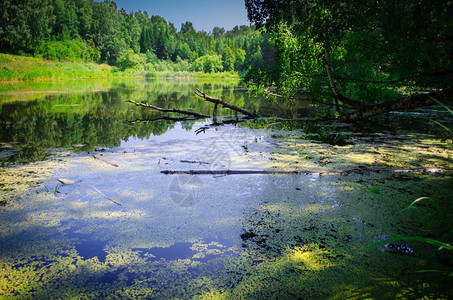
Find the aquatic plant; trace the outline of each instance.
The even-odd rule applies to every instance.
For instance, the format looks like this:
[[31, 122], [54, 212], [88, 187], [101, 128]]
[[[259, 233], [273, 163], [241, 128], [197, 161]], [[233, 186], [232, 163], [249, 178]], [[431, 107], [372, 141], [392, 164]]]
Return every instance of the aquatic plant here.
[[[431, 118], [413, 114], [405, 114], [408, 116], [422, 119], [427, 120], [435, 124], [446, 131], [447, 133], [451, 135], [453, 131], [445, 125], [439, 121]], [[453, 116], [453, 112], [450, 108], [440, 101], [431, 96], [428, 96], [428, 97], [442, 107], [442, 108]]]
[[[441, 223], [442, 229], [446, 234], [446, 238], [451, 237], [452, 230], [451, 226], [448, 222], [450, 219], [450, 210], [446, 209], [442, 209], [438, 202], [434, 199], [430, 197], [419, 197], [404, 208], [397, 212], [394, 216], [402, 214], [414, 209], [420, 211], [428, 217], [428, 220]], [[438, 247], [438, 251], [444, 250], [449, 251], [453, 251], [453, 247], [450, 243], [441, 241], [437, 238], [431, 238], [420, 236], [399, 236], [395, 237], [391, 237], [368, 244], [364, 248], [385, 244], [384, 245], [397, 241], [415, 241], [424, 243]], [[449, 277], [453, 276], [453, 272], [450, 265], [449, 270], [427, 269], [416, 271], [418, 273], [424, 273], [431, 272], [442, 273]], [[428, 201], [432, 206], [434, 213], [426, 209], [419, 206], [419, 204]], [[441, 236], [445, 236], [443, 233]], [[449, 253], [453, 255], [453, 252]]]
[[381, 194], [380, 187], [380, 182], [382, 177], [380, 176], [377, 181], [376, 186], [376, 187], [370, 189], [366, 189], [366, 191], [367, 191], [374, 194]]
[[431, 216], [434, 216], [430, 212], [420, 207], [414, 205], [424, 200], [430, 200], [430, 201], [438, 214], [440, 218], [440, 221], [445, 222], [447, 214], [446, 211], [442, 211], [438, 203], [433, 199], [429, 197], [420, 197], [415, 200], [408, 206], [396, 213], [395, 215], [403, 213], [411, 209], [418, 209]]
[[43, 186], [45, 187], [46, 193], [50, 193], [48, 194], [53, 193], [55, 195], [61, 192], [59, 190], [61, 186], [57, 184], [53, 190], [52, 189], [52, 193], [47, 186]]
[[[364, 248], [378, 245], [387, 244], [396, 241], [417, 241], [429, 244], [435, 246], [437, 246], [439, 251], [444, 250], [453, 251], [453, 246], [448, 243], [443, 242], [438, 240], [422, 237], [414, 236], [400, 236], [398, 237], [389, 238], [372, 243], [368, 244]], [[446, 271], [437, 269], [431, 270], [423, 269], [425, 270], [414, 271], [417, 273], [424, 273], [431, 272], [442, 273], [450, 277], [453, 276], [453, 270]]]

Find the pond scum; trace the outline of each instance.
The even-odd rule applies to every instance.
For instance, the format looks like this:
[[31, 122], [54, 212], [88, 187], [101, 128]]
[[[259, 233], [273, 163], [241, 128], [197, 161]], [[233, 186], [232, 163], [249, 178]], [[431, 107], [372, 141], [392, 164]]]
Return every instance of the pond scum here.
[[[53, 160], [23, 165], [12, 165], [1, 168], [0, 247], [0, 299], [155, 299], [178, 298], [209, 299], [279, 299], [452, 298], [452, 253], [424, 243], [400, 241], [369, 247], [370, 243], [391, 237], [404, 236], [423, 236], [451, 243], [452, 181], [450, 170], [441, 174], [380, 174], [372, 173], [341, 175], [264, 175], [204, 177], [203, 200], [190, 207], [180, 207], [171, 200], [166, 189], [173, 178], [159, 173], [165, 161], [167, 167], [181, 167], [178, 154], [167, 153], [165, 159], [152, 151], [135, 146], [130, 149], [117, 149], [104, 153], [104, 159], [119, 164], [119, 169], [96, 161], [89, 155], [56, 155]], [[293, 137], [265, 139], [248, 143], [246, 155], [252, 166], [260, 159], [267, 161], [267, 167], [274, 169], [306, 168], [321, 169], [442, 167], [451, 170], [453, 150], [451, 142], [443, 142], [421, 136], [407, 136], [402, 140], [381, 137], [340, 147], [308, 142]], [[431, 198], [449, 215], [441, 221], [430, 203], [420, 203], [419, 208], [396, 214], [422, 195]], [[57, 187], [59, 177], [88, 182], [123, 204], [125, 208], [116, 205], [86, 185], [78, 184]], [[173, 149], [174, 145], [159, 145], [162, 151]]]

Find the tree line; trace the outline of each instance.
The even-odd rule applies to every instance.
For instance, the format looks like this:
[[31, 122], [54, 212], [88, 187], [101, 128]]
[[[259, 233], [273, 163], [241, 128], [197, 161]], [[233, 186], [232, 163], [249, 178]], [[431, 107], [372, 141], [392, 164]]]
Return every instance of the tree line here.
[[[160, 16], [150, 15], [145, 11], [128, 13], [123, 9], [119, 9], [114, 1], [95, 2], [91, 0], [5, 0], [0, 3], [0, 52], [23, 55], [31, 55], [50, 59], [107, 63], [116, 66], [122, 70], [139, 65], [148, 65], [151, 70], [158, 68], [164, 69], [170, 64], [178, 64], [182, 70], [209, 72], [228, 71], [245, 71], [250, 66], [261, 67], [272, 59], [272, 49], [266, 35], [256, 30], [254, 26], [237, 26], [229, 31], [219, 27], [213, 28], [212, 32], [196, 31], [190, 20], [182, 24], [180, 29]], [[167, 65], [161, 63], [167, 61]]]

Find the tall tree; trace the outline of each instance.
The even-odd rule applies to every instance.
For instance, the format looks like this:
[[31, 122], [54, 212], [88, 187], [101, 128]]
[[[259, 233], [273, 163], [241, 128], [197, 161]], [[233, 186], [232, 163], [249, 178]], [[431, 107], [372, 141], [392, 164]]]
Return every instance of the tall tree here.
[[139, 24], [136, 18], [132, 15], [127, 14], [125, 11], [121, 11], [122, 17], [122, 30], [123, 39], [125, 40], [126, 46], [138, 53], [140, 52], [140, 41], [141, 33]]
[[63, 39], [71, 39], [79, 37], [79, 25], [80, 23], [77, 15], [76, 10], [75, 4], [71, 1], [55, 0], [54, 5], [54, 12], [56, 19], [55, 25], [53, 31], [53, 35], [59, 36]]
[[212, 35], [216, 38], [222, 37], [225, 33], [225, 29], [220, 27], [214, 27], [212, 33]]
[[181, 28], [180, 33], [183, 34], [194, 34], [196, 32], [193, 26], [192, 22], [186, 21], [186, 22], [181, 24]]
[[122, 53], [126, 51], [127, 47], [126, 43], [122, 37], [121, 28], [123, 16], [117, 11], [116, 3], [112, 1], [106, 1], [102, 2], [94, 2], [93, 15], [96, 16], [93, 20], [92, 27], [92, 36], [95, 43], [101, 50], [101, 60], [112, 64], [116, 62]]
[[78, 18], [79, 22], [79, 34], [81, 37], [86, 39], [89, 38], [89, 34], [91, 29], [93, 14], [93, 4], [92, 0], [74, 0]]

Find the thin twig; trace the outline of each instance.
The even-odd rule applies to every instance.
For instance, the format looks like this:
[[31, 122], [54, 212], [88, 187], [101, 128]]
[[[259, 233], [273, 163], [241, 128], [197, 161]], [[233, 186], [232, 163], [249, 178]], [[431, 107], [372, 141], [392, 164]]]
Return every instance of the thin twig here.
[[90, 187], [103, 196], [114, 203], [124, 208], [125, 208], [122, 204], [114, 200], [107, 196], [98, 189], [92, 185], [87, 183], [83, 181], [83, 183]]
[[108, 164], [113, 166], [115, 167], [119, 167], [119, 165], [117, 164], [112, 163], [100, 158], [95, 156], [94, 154], [93, 156], [94, 158]]

